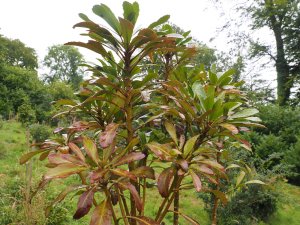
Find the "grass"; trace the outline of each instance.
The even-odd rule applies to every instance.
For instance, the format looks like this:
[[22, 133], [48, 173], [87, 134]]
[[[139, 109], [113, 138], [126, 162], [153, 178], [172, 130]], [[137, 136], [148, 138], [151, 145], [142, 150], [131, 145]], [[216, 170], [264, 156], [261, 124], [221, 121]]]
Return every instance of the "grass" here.
[[[70, 184], [76, 182], [76, 177], [70, 177], [67, 181], [57, 180], [53, 182], [44, 190], [39, 193], [34, 199], [32, 204], [28, 205], [24, 199], [25, 181], [25, 176], [26, 166], [19, 165], [18, 161], [21, 155], [25, 153], [28, 149], [26, 138], [26, 129], [18, 123], [14, 121], [2, 122], [2, 127], [0, 127], [0, 218], [0, 225], [15, 224], [20, 224], [29, 225], [33, 224], [64, 225], [70, 224], [77, 225], [89, 224], [89, 215], [75, 222], [72, 217], [76, 209], [77, 197], [68, 196], [65, 203], [59, 204], [54, 209], [49, 219], [44, 216], [44, 210], [55, 197]], [[278, 209], [268, 223], [260, 223], [260, 225], [281, 225], [285, 224], [292, 225], [296, 225], [300, 224], [300, 188], [284, 183], [278, 183], [275, 187], [279, 194], [279, 202]], [[181, 198], [180, 207], [183, 213], [188, 215], [197, 221], [202, 225], [209, 225], [209, 217], [205, 211], [203, 202], [199, 199], [194, 191], [190, 190], [181, 194]], [[145, 207], [145, 214], [153, 218], [157, 211], [162, 200], [157, 191], [153, 189], [147, 189], [149, 197]], [[34, 158], [33, 167], [33, 187], [37, 186], [44, 170], [43, 163]], [[166, 225], [171, 225], [172, 215], [170, 212], [164, 221]], [[184, 225], [189, 223], [181, 218], [179, 223]]]

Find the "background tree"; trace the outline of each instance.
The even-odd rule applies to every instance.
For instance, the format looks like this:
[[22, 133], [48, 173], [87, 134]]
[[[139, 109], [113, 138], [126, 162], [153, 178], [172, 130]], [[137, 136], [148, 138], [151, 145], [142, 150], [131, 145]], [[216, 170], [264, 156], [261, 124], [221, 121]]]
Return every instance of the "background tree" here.
[[49, 83], [57, 81], [63, 81], [71, 85], [74, 89], [78, 89], [79, 85], [83, 78], [84, 72], [78, 65], [84, 61], [82, 54], [76, 48], [72, 46], [60, 45], [55, 45], [48, 48], [48, 52], [43, 61], [43, 65], [49, 69], [49, 74], [44, 74], [44, 80]]

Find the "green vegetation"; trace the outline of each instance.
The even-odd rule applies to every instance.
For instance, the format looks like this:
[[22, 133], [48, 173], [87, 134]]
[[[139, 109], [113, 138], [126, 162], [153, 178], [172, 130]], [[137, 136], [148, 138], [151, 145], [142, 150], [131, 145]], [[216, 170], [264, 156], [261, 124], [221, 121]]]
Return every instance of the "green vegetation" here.
[[[20, 123], [13, 121], [2, 122], [0, 130], [0, 144], [2, 147], [0, 153], [0, 209], [0, 224], [3, 225], [20, 222], [21, 218], [25, 218], [25, 212], [22, 208], [25, 203], [24, 189], [25, 185], [25, 169], [17, 163], [22, 154], [27, 151], [26, 136], [26, 129]], [[298, 225], [300, 222], [300, 188], [283, 182], [279, 182], [271, 188], [278, 194], [278, 206], [275, 212], [270, 218], [268, 222], [260, 222], [259, 225], [280, 225], [288, 223], [290, 225]], [[194, 191], [189, 191], [183, 194], [181, 205], [185, 213], [189, 215], [204, 225], [209, 225], [209, 217], [204, 208], [205, 206], [203, 202]], [[66, 224], [83, 225], [88, 224], [88, 219], [86, 218], [76, 221], [72, 219], [73, 211], [75, 210], [77, 202], [75, 198], [71, 202], [58, 204], [50, 216], [47, 223], [49, 225], [68, 225]], [[51, 200], [61, 191], [64, 189], [65, 185], [60, 182], [54, 182], [35, 200], [31, 206], [34, 210], [34, 219], [40, 222], [36, 224], [44, 224], [45, 219], [43, 210], [49, 205]], [[155, 192], [150, 191], [150, 195], [152, 199], [146, 206], [146, 210], [150, 216], [154, 216], [156, 212], [159, 202]], [[32, 183], [35, 188], [41, 176], [40, 170], [42, 166], [37, 160], [34, 164], [33, 171], [34, 178]], [[167, 218], [172, 219], [171, 213]], [[172, 224], [171, 221], [167, 225]], [[183, 220], [181, 224], [185, 224]]]
[[[274, 97], [274, 92], [259, 79], [247, 84], [240, 80], [246, 66], [240, 52], [236, 58], [221, 54], [189, 36], [190, 33], [168, 22], [169, 16], [164, 16], [144, 28], [136, 27], [139, 11], [138, 3], [123, 2], [123, 16], [115, 16], [108, 6], [102, 4], [94, 6], [92, 11], [100, 21], [93, 22], [86, 14], [80, 14], [81, 21], [73, 27], [86, 29], [85, 36], [90, 39], [87, 43], [75, 42], [50, 47], [43, 63], [47, 72], [39, 76], [36, 51], [19, 41], [0, 36], [0, 224], [53, 225], [74, 224], [107, 225], [111, 224], [140, 225], [218, 224], [223, 225], [241, 224], [246, 225], [300, 224], [300, 119], [298, 92], [299, 64], [299, 49], [295, 48], [299, 40], [299, 0], [287, 1], [253, 0], [254, 4], [240, 9], [250, 14], [253, 29], [268, 27], [275, 33], [277, 52], [257, 42], [251, 42], [250, 57], [270, 56], [274, 61], [277, 74], [277, 101]], [[98, 54], [98, 64], [86, 64], [80, 52], [73, 46], [84, 47]], [[89, 79], [83, 80], [84, 70], [80, 66], [81, 62], [89, 74]]]

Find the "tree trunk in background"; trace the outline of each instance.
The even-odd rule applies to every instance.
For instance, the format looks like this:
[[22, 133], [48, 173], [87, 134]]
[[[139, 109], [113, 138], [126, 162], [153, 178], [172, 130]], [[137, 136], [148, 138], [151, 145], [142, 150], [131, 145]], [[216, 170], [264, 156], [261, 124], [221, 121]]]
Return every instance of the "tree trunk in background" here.
[[[270, 17], [270, 24], [275, 36], [276, 44], [276, 48], [277, 52], [275, 66], [276, 66], [277, 78], [277, 98], [278, 104], [282, 106], [287, 104], [288, 101], [290, 96], [291, 90], [291, 88], [293, 85], [292, 79], [290, 79], [290, 71], [289, 66], [286, 59], [284, 47], [283, 37], [282, 26], [282, 22], [280, 18], [275, 16], [276, 15], [275, 13], [271, 13], [269, 19]], [[273, 7], [273, 3], [269, 6], [269, 7]], [[267, 5], [265, 6], [268, 7]]]

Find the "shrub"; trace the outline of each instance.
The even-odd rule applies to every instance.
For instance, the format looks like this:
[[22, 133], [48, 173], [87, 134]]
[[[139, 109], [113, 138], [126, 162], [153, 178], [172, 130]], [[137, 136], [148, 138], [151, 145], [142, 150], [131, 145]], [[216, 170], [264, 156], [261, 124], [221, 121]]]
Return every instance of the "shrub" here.
[[32, 139], [36, 141], [37, 142], [41, 142], [45, 140], [50, 137], [51, 133], [51, 128], [49, 126], [41, 124], [33, 124], [29, 126], [29, 129]]
[[260, 185], [249, 185], [247, 189], [243, 189], [232, 197], [227, 205], [219, 208], [220, 218], [219, 225], [231, 225], [235, 224], [244, 225], [257, 224], [261, 220], [266, 222], [275, 211], [277, 206], [277, 194], [271, 190], [267, 189], [267, 188]]

